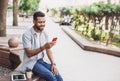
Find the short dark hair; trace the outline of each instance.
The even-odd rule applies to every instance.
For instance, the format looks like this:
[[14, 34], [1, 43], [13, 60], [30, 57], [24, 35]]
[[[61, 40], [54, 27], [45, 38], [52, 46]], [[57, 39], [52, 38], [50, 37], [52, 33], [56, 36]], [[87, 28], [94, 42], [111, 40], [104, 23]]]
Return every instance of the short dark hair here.
[[43, 12], [39, 11], [35, 12], [33, 15], [33, 19], [36, 20], [38, 16], [39, 17], [45, 17], [45, 14]]

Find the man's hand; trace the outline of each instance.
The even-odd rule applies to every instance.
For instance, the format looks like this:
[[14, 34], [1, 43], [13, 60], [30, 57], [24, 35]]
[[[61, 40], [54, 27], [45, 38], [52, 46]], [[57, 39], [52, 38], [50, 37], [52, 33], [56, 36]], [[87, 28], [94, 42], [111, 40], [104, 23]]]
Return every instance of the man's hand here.
[[53, 73], [53, 74], [57, 75], [58, 74], [58, 70], [56, 66], [57, 65], [51, 65], [51, 70]]
[[54, 46], [56, 42], [50, 42], [46, 43], [43, 47], [45, 48], [43, 49], [49, 49], [53, 46]]

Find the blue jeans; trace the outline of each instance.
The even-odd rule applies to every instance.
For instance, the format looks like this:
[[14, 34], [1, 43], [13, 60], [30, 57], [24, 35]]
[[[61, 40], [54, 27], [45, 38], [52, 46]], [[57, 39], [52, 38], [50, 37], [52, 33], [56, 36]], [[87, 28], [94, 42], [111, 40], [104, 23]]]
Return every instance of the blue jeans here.
[[51, 71], [51, 64], [49, 64], [43, 61], [43, 59], [41, 59], [37, 61], [32, 70], [34, 74], [39, 76], [43, 78], [47, 81], [63, 81], [63, 80], [60, 74], [54, 75]]

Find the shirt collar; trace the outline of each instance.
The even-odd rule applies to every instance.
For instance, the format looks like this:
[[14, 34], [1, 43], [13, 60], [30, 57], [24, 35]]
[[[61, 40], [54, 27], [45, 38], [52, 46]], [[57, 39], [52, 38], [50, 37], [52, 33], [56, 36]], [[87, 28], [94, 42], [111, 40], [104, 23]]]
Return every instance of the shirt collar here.
[[[37, 35], [37, 33], [32, 26], [31, 31], [31, 32], [33, 35]], [[41, 34], [44, 30], [40, 32]]]

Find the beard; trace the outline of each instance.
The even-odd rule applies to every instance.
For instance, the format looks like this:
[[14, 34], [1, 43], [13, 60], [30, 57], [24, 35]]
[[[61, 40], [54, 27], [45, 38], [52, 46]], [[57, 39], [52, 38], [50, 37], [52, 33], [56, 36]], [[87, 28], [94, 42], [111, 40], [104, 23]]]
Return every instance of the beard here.
[[45, 25], [41, 25], [39, 26], [35, 26], [36, 29], [40, 31], [42, 31], [44, 29]]

